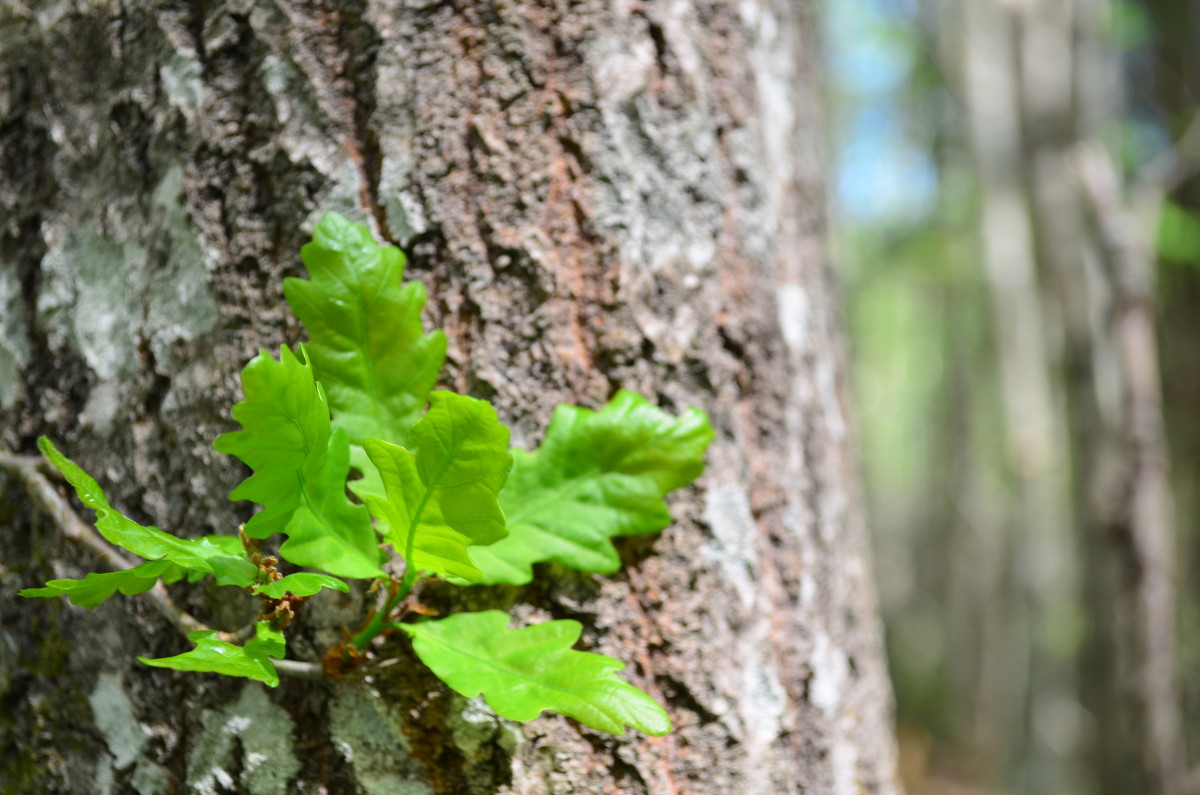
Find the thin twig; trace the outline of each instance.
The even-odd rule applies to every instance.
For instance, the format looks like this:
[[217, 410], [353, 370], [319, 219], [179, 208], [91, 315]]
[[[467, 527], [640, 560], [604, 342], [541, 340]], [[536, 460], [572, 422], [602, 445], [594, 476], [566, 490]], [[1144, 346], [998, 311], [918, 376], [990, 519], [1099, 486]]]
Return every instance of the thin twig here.
[[272, 660], [277, 671], [282, 676], [311, 680], [324, 680], [326, 676], [323, 666], [317, 663], [292, 660]]
[[23, 482], [30, 497], [56, 524], [60, 530], [67, 538], [94, 553], [113, 570], [133, 568], [137, 564], [109, 544], [90, 526], [83, 522], [40, 470], [40, 458], [17, 456], [0, 450], [0, 467], [15, 475]]
[[[132, 569], [137, 563], [112, 546], [90, 526], [80, 519], [68, 502], [41, 471], [44, 465], [41, 458], [15, 455], [0, 448], [0, 469], [16, 476], [23, 484], [31, 500], [51, 518], [64, 536], [93, 553], [112, 570]], [[154, 587], [145, 593], [153, 607], [184, 636], [191, 632], [211, 629], [174, 603], [162, 582], [157, 582]], [[307, 679], [325, 679], [324, 670], [319, 664], [289, 660], [275, 660], [275, 667], [281, 675]], [[247, 639], [253, 632], [253, 623], [247, 633], [246, 628], [236, 633], [219, 632], [218, 638], [229, 643]]]

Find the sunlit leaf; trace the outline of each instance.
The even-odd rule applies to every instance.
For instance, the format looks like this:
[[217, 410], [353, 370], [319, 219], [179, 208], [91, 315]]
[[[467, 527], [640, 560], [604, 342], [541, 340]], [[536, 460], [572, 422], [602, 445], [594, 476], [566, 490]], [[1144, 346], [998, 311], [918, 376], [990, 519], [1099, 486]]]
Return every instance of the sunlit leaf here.
[[581, 634], [582, 625], [572, 620], [557, 620], [518, 629], [508, 628], [509, 615], [499, 611], [457, 614], [444, 619], [401, 626], [412, 638], [416, 654], [437, 676], [462, 695], [470, 698], [482, 693], [496, 714], [518, 721], [530, 721], [546, 710], [552, 710], [576, 719], [595, 729], [617, 735], [624, 734], [626, 724], [649, 735], [665, 735], [672, 727], [666, 712], [648, 695], [619, 678], [615, 673], [626, 665], [612, 657], [570, 649]]
[[534, 453], [514, 450], [514, 467], [500, 495], [510, 535], [491, 546], [471, 548], [470, 556], [483, 573], [483, 584], [523, 584], [532, 581], [532, 563], [549, 560], [578, 570], [611, 573], [621, 565], [610, 538], [655, 532], [669, 524], [670, 517], [663, 499], [668, 492], [692, 482], [703, 471], [703, 455], [714, 434], [703, 412], [690, 408], [676, 419], [630, 391], [622, 390], [599, 412], [566, 405], [557, 408], [543, 443]]
[[283, 347], [278, 361], [264, 351], [245, 366], [242, 376], [245, 399], [233, 406], [233, 415], [243, 429], [221, 435], [213, 445], [219, 451], [236, 456], [255, 472], [235, 489], [230, 498], [253, 500], [264, 507], [245, 526], [246, 535], [261, 539], [277, 531], [289, 537], [280, 549], [280, 556], [296, 565], [321, 569], [340, 576], [364, 578], [384, 576], [380, 567], [381, 553], [365, 507], [351, 502], [344, 487], [349, 470], [349, 444], [344, 429], [332, 430], [324, 394], [314, 380], [311, 366]]
[[275, 599], [281, 599], [287, 594], [306, 597], [311, 596], [323, 589], [331, 589], [349, 593], [349, 586], [344, 582], [334, 577], [317, 573], [302, 572], [291, 574], [269, 584], [257, 587], [254, 592]]
[[279, 682], [278, 674], [270, 658], [282, 659], [285, 653], [285, 640], [282, 632], [272, 629], [269, 622], [261, 621], [256, 624], [256, 638], [250, 641], [243, 647], [216, 639], [217, 632], [212, 630], [201, 630], [188, 633], [188, 639], [197, 644], [195, 649], [173, 657], [161, 658], [137, 658], [146, 665], [183, 671], [209, 672], [252, 679], [276, 687]]
[[115, 572], [87, 574], [83, 579], [57, 579], [48, 581], [44, 587], [23, 589], [18, 594], [24, 597], [48, 597], [67, 596], [73, 604], [90, 609], [97, 606], [118, 592], [128, 596], [148, 591], [172, 565], [168, 560], [146, 562], [134, 568]]
[[38, 439], [39, 448], [50, 463], [63, 474], [85, 506], [97, 512], [96, 528], [107, 541], [145, 559], [169, 561], [182, 569], [195, 574], [213, 574], [219, 584], [246, 587], [254, 582], [257, 568], [244, 556], [237, 538], [212, 536], [195, 539], [182, 539], [153, 527], [143, 526], [125, 516], [110, 505], [103, 491], [94, 479], [59, 451], [47, 437]]
[[386, 487], [387, 498], [367, 497], [372, 514], [385, 521], [389, 528], [387, 539], [418, 570], [474, 581], [481, 575], [468, 554], [468, 545], [493, 543], [505, 536], [505, 522], [497, 497], [511, 466], [508, 429], [499, 422], [494, 408], [489, 403], [441, 390], [432, 394], [430, 410], [410, 434], [413, 451], [378, 440], [366, 440], [366, 448]]
[[352, 223], [336, 213], [328, 213], [313, 231], [313, 240], [300, 253], [312, 279], [285, 278], [284, 291], [292, 310], [305, 326], [310, 339], [307, 348], [318, 380], [326, 390], [335, 426], [346, 428], [352, 446], [351, 461], [365, 476], [351, 487], [364, 502], [368, 494], [383, 495], [382, 485], [361, 447], [365, 439], [372, 438], [405, 445], [408, 433], [419, 418], [445, 358], [446, 338], [440, 330], [425, 335], [420, 316], [427, 297], [421, 282], [403, 282], [405, 256], [397, 247], [377, 245], [367, 227]]

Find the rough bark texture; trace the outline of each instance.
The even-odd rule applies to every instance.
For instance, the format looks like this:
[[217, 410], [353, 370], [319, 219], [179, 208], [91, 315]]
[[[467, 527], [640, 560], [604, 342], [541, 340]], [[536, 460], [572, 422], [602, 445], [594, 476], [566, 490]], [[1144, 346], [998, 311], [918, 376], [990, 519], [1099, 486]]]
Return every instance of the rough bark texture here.
[[[47, 433], [108, 487], [110, 499], [135, 517], [186, 535], [232, 531], [248, 511], [225, 498], [242, 473], [210, 447], [238, 394], [237, 371], [253, 352], [300, 338], [281, 298], [281, 277], [300, 273], [297, 251], [319, 210], [352, 212], [411, 253], [409, 273], [430, 288], [429, 318], [451, 337], [445, 385], [494, 401], [521, 445], [535, 444], [556, 402], [597, 404], [625, 385], [672, 409], [704, 406], [718, 429], [705, 477], [672, 504], [678, 523], [659, 537], [623, 543], [624, 571], [608, 579], [551, 571], [530, 589], [475, 589], [470, 604], [511, 606], [519, 617], [580, 617], [586, 646], [631, 661], [628, 676], [668, 705], [677, 730], [665, 739], [608, 738], [555, 715], [518, 726], [448, 692], [397, 643], [398, 663], [368, 683], [285, 680], [276, 691], [224, 678], [146, 669], [133, 656], [177, 654], [185, 643], [141, 598], [116, 599], [89, 613], [59, 601], [17, 600], [17, 589], [102, 568], [33, 510], [16, 480], [0, 480], [0, 792], [206, 792], [893, 793], [889, 687], [886, 680], [849, 431], [833, 289], [823, 251], [824, 219], [812, 10], [809, 2], [418, 2], [127, 2], [6, 3], [0, 17], [0, 445], [26, 454]], [[288, 653], [311, 660], [361, 613], [362, 597], [309, 601]], [[171, 591], [194, 615], [219, 628], [237, 628], [254, 608], [209, 586]]]

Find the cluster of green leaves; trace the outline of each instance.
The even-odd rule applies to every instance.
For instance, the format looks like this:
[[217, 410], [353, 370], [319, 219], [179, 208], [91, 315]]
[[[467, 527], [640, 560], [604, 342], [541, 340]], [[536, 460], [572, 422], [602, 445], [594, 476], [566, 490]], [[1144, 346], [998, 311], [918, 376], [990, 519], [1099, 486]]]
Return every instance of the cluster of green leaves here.
[[[655, 736], [671, 729], [666, 713], [654, 700], [615, 675], [624, 663], [606, 656], [572, 650], [582, 627], [572, 620], [511, 629], [507, 615], [496, 610], [425, 619], [395, 614], [420, 578], [439, 577], [458, 585], [530, 583], [534, 564], [548, 561], [585, 572], [612, 573], [620, 566], [612, 538], [658, 531], [671, 521], [663, 497], [699, 476], [712, 431], [704, 414], [693, 408], [674, 418], [632, 392], [622, 391], [598, 411], [560, 405], [538, 450], [509, 449], [509, 432], [488, 402], [434, 388], [447, 350], [442, 332], [425, 333], [420, 316], [426, 297], [420, 282], [403, 282], [404, 256], [396, 247], [377, 245], [366, 228], [329, 213], [301, 252], [311, 278], [285, 280], [284, 295], [309, 334], [309, 343], [273, 356], [264, 350], [242, 370], [243, 399], [231, 411], [240, 428], [216, 439], [216, 450], [235, 456], [253, 471], [230, 495], [262, 506], [244, 526], [246, 543], [231, 535], [185, 540], [133, 522], [111, 507], [94, 480], [42, 438], [40, 448], [97, 516], [97, 528], [107, 540], [147, 561], [129, 570], [61, 581], [20, 592], [25, 596], [67, 596], [77, 605], [92, 608], [117, 592], [132, 594], [186, 577], [192, 582], [211, 574], [219, 584], [243, 588], [268, 600], [310, 596], [324, 588], [348, 591], [344, 578], [377, 580], [388, 597], [352, 640], [346, 654], [363, 653], [374, 638], [387, 630], [407, 632], [418, 657], [454, 690], [470, 698], [482, 693], [497, 714], [523, 722], [552, 709], [602, 731], [622, 733], [626, 725]], [[276, 685], [279, 677], [271, 660], [285, 656], [283, 627], [265, 611], [252, 639], [241, 647], [206, 629], [188, 635], [197, 647], [174, 657], [141, 660], [149, 665], [246, 677]], [[280, 576], [251, 552], [250, 545], [277, 534], [284, 536], [278, 555], [289, 564], [315, 570]], [[399, 580], [384, 570], [387, 545], [406, 561]]]

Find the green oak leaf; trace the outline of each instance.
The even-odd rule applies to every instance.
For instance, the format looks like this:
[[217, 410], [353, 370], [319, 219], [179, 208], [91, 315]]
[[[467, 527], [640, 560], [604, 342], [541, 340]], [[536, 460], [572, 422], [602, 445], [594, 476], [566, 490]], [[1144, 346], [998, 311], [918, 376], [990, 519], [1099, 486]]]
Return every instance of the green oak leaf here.
[[417, 423], [446, 356], [446, 338], [441, 330], [425, 335], [420, 316], [427, 297], [420, 281], [403, 282], [405, 255], [393, 245], [378, 246], [368, 229], [329, 212], [314, 229], [312, 242], [304, 246], [300, 253], [312, 279], [285, 278], [284, 293], [293, 311], [305, 326], [311, 341], [306, 346], [318, 380], [326, 390], [335, 425], [346, 429], [352, 445], [351, 460], [365, 477], [351, 485], [356, 494], [364, 500], [368, 494], [383, 495], [384, 489], [361, 447], [365, 439], [375, 438], [398, 444], [406, 444], [408, 431]]
[[467, 546], [493, 543], [506, 535], [504, 515], [496, 498], [510, 470], [509, 429], [499, 422], [495, 409], [487, 402], [442, 390], [431, 394], [429, 410], [409, 434], [413, 451], [378, 439], [365, 440], [365, 448], [386, 487], [386, 499], [371, 494], [366, 499], [373, 515], [388, 525], [387, 539], [415, 570], [475, 582], [481, 573], [472, 563]]
[[626, 665], [612, 657], [570, 649], [581, 635], [582, 625], [574, 620], [557, 620], [518, 629], [508, 628], [509, 615], [494, 611], [458, 614], [439, 620], [399, 626], [412, 637], [416, 654], [449, 687], [469, 698], [482, 693], [497, 715], [519, 721], [533, 720], [544, 710], [555, 710], [595, 729], [617, 735], [623, 734], [626, 724], [649, 735], [661, 736], [668, 733], [672, 727], [666, 712], [650, 696], [619, 678], [615, 673]]
[[67, 596], [73, 604], [90, 609], [94, 608], [118, 592], [128, 596], [148, 591], [174, 565], [165, 560], [147, 562], [131, 569], [105, 573], [90, 573], [82, 579], [57, 579], [48, 581], [44, 587], [23, 589], [18, 594], [24, 597], [49, 597]]
[[282, 632], [271, 628], [269, 621], [261, 621], [256, 624], [256, 638], [247, 642], [244, 647], [216, 639], [216, 630], [200, 630], [189, 633], [187, 638], [196, 644], [195, 649], [176, 656], [165, 658], [137, 658], [146, 665], [183, 671], [210, 672], [231, 676], [239, 676], [263, 682], [274, 688], [279, 682], [278, 674], [270, 658], [282, 659], [285, 653], [285, 640]]
[[193, 539], [182, 539], [153, 527], [140, 525], [111, 507], [103, 491], [92, 477], [60, 452], [48, 438], [42, 436], [38, 441], [39, 448], [47, 459], [74, 488], [81, 502], [97, 513], [96, 528], [107, 541], [145, 559], [169, 561], [187, 572], [189, 580], [195, 581], [206, 574], [213, 574], [218, 584], [245, 587], [254, 584], [257, 570], [245, 555], [237, 538], [232, 536], [210, 536]]
[[319, 591], [327, 588], [349, 593], [350, 588], [346, 583], [334, 577], [317, 573], [302, 572], [288, 575], [271, 583], [256, 587], [254, 593], [276, 599], [281, 599], [288, 593], [305, 597], [314, 595]]
[[662, 529], [671, 521], [663, 497], [669, 492], [692, 482], [703, 470], [703, 456], [714, 434], [705, 414], [690, 408], [676, 419], [631, 391], [621, 390], [601, 411], [570, 406], [557, 407], [542, 445], [534, 452], [514, 451], [514, 467], [499, 498], [507, 519], [509, 536], [490, 546], [472, 548], [470, 555], [483, 574], [483, 584], [526, 584], [532, 580], [532, 563], [549, 560], [582, 571], [610, 573], [619, 569], [620, 560], [610, 538], [651, 533]]
[[364, 578], [385, 576], [380, 568], [382, 554], [365, 507], [351, 502], [344, 489], [349, 469], [349, 444], [345, 429], [331, 429], [329, 410], [322, 389], [315, 381], [311, 365], [283, 346], [278, 362], [265, 350], [247, 364], [241, 376], [246, 399], [234, 405], [232, 413], [243, 429], [221, 435], [213, 445], [218, 451], [236, 456], [255, 472], [229, 495], [233, 500], [248, 499], [264, 507], [245, 526], [246, 534], [257, 539], [279, 531], [289, 537], [279, 550], [282, 557], [296, 565], [320, 569], [343, 577]]
[[237, 535], [207, 535], [199, 537], [206, 542], [221, 549], [226, 555], [233, 556], [245, 556], [245, 550], [241, 540]]

